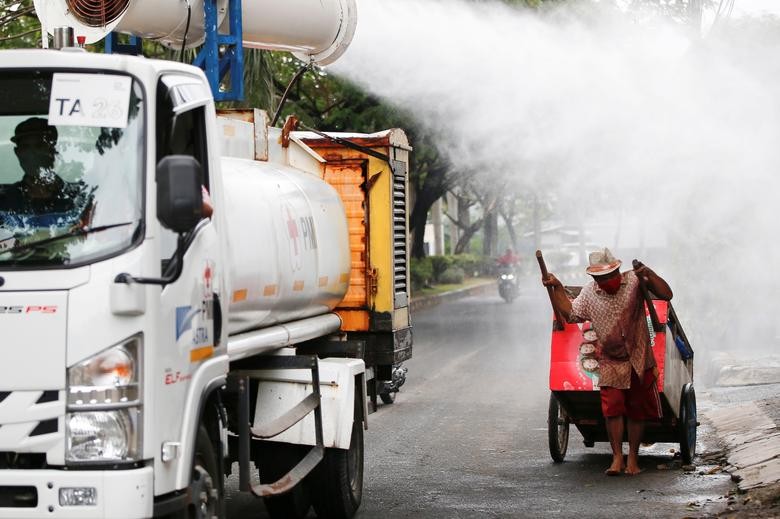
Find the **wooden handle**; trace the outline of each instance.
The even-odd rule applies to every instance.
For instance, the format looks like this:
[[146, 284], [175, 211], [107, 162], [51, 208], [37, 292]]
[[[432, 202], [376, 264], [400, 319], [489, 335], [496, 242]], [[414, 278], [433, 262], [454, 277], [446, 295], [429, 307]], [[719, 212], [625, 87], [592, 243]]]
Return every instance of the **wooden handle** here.
[[[555, 320], [554, 325], [554, 330], [565, 330], [564, 322], [562, 318], [559, 314], [555, 306], [553, 298], [553, 288], [548, 285], [547, 289], [550, 300], [553, 310]], [[544, 259], [541, 251], [537, 249], [536, 253], [536, 257], [543, 277], [547, 277], [548, 273]]]
[[541, 251], [537, 249], [536, 253], [536, 257], [540, 267], [541, 272], [543, 277], [547, 277], [548, 273], [544, 259]]
[[[659, 321], [659, 319], [653, 303], [648, 289], [643, 278], [638, 276], [640, 288], [649, 312], [653, 328], [654, 331], [659, 332], [663, 331], [663, 328]], [[633, 269], [635, 270], [642, 266], [642, 263], [635, 259], [632, 262]]]

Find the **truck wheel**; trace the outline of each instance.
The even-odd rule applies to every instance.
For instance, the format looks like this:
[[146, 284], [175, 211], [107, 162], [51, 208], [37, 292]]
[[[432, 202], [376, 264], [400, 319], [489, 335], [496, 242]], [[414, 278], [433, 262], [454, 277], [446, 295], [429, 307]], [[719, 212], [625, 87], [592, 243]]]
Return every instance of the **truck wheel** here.
[[390, 404], [394, 403], [396, 395], [396, 391], [388, 391], [386, 392], [382, 392], [378, 394], [380, 398], [384, 404]]
[[697, 415], [695, 391], [691, 383], [684, 385], [681, 395], [680, 408], [680, 414], [678, 422], [680, 445], [680, 451], [683, 464], [690, 465], [694, 459], [695, 453], [697, 433]]
[[[273, 483], [283, 476], [299, 462], [306, 454], [311, 447], [271, 442], [261, 442], [255, 464], [258, 468], [259, 480], [264, 484]], [[306, 484], [303, 480], [291, 490], [281, 496], [264, 497], [264, 503], [271, 519], [302, 519], [307, 515], [311, 505], [310, 495]]]
[[[313, 505], [318, 517], [330, 519], [348, 519], [354, 516], [362, 500], [364, 450], [362, 422], [357, 419], [353, 421], [350, 446], [347, 450], [331, 448], [325, 450], [325, 457], [317, 468], [313, 489]], [[357, 409], [354, 417], [359, 417], [360, 413]]]
[[549, 450], [553, 461], [558, 463], [563, 462], [567, 451], [569, 435], [569, 420], [554, 394], [551, 393], [550, 397], [548, 415], [548, 438]]
[[190, 486], [190, 493], [192, 500], [188, 507], [187, 516], [191, 519], [212, 519], [225, 516], [224, 511], [224, 501], [222, 475], [217, 462], [217, 456], [214, 446], [209, 437], [206, 427], [202, 424], [198, 428]]

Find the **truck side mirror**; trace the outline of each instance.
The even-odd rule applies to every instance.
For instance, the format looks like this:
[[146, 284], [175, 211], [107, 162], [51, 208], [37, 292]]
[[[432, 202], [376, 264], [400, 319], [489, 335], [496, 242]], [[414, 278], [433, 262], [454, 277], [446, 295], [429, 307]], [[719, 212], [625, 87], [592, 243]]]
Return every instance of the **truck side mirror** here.
[[187, 155], [169, 155], [160, 160], [156, 169], [157, 197], [157, 217], [163, 226], [179, 234], [185, 233], [193, 229], [202, 218], [203, 203], [202, 196], [202, 167], [194, 157]]

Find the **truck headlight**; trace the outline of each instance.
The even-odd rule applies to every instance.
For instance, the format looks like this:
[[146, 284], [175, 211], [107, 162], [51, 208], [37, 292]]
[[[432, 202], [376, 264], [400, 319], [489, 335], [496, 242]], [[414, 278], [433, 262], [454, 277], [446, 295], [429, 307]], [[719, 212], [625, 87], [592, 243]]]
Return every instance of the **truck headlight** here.
[[136, 335], [92, 356], [68, 369], [67, 407], [68, 413], [66, 420], [66, 462], [73, 463], [133, 462], [141, 457], [141, 428], [143, 412], [142, 404], [141, 371], [142, 335]]
[[68, 433], [67, 450], [67, 460], [80, 462], [89, 461], [134, 461], [139, 458], [138, 421], [140, 410], [135, 408], [110, 411], [101, 411], [72, 413], [68, 415], [67, 429]]

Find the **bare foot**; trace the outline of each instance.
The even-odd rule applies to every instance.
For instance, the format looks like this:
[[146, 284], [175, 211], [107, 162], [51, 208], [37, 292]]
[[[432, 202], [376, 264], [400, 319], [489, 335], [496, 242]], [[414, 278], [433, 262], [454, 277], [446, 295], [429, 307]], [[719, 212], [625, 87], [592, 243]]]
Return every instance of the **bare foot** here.
[[628, 463], [625, 469], [625, 473], [628, 475], [637, 475], [642, 472], [642, 468], [641, 470], [638, 465], [634, 463], [628, 462]]
[[609, 476], [614, 476], [618, 475], [622, 473], [624, 468], [623, 463], [623, 459], [622, 455], [619, 457], [613, 457], [613, 461], [609, 468], [604, 473]]

